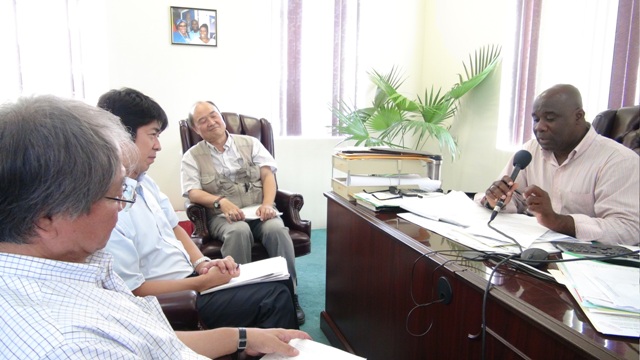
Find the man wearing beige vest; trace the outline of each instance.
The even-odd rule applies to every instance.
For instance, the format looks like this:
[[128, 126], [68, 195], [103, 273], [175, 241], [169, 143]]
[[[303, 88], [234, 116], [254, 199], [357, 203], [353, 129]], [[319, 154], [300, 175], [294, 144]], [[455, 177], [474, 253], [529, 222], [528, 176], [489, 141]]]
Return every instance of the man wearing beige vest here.
[[[188, 125], [204, 139], [186, 152], [183, 156], [181, 170], [183, 195], [193, 202], [206, 207], [210, 215], [209, 228], [210, 234], [224, 242], [221, 251], [223, 256], [231, 256], [240, 264], [251, 262], [251, 249], [255, 239], [260, 239], [270, 257], [279, 256], [285, 257], [294, 285], [295, 290], [297, 286], [294, 249], [289, 233], [275, 207], [276, 183], [274, 174], [277, 169], [275, 159], [255, 137], [231, 134], [227, 131], [221, 113], [215, 104], [208, 100], [195, 103], [188, 115]], [[296, 290], [294, 300], [299, 325], [304, 323], [305, 315], [299, 304]], [[258, 205], [255, 214], [245, 214], [241, 208]], [[246, 220], [245, 215], [256, 215], [260, 218], [254, 220]]]

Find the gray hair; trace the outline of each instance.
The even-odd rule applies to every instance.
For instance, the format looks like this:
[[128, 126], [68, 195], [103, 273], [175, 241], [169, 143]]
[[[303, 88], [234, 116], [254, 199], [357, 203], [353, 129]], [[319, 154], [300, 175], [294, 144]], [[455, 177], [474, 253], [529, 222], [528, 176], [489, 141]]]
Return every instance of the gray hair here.
[[211, 101], [198, 101], [192, 105], [191, 109], [188, 114], [187, 121], [188, 126], [192, 129], [195, 129], [195, 122], [194, 115], [196, 107], [201, 104], [207, 103], [212, 105], [218, 113], [222, 114], [216, 104]]
[[64, 99], [53, 96], [33, 96], [0, 106], [0, 242], [24, 243], [36, 235], [36, 223], [41, 218], [62, 214], [76, 217], [88, 213], [92, 205], [103, 197], [121, 171], [124, 158], [136, 155], [131, 138], [117, 117], [108, 112], [76, 100]]

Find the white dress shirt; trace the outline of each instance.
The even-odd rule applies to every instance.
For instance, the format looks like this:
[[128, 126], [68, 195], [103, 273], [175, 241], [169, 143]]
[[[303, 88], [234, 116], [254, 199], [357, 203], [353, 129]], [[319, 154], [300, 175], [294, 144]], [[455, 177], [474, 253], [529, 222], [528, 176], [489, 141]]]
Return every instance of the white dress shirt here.
[[[553, 153], [542, 149], [535, 138], [531, 140], [522, 147], [532, 153], [532, 161], [514, 180], [521, 190], [530, 185], [537, 185], [549, 194], [553, 209], [556, 213], [572, 216], [574, 220], [577, 239], [585, 241], [596, 241], [612, 244], [624, 244], [637, 245], [640, 240], [640, 180], [640, 157], [628, 148], [596, 133], [591, 126], [586, 135], [562, 164], [558, 164]], [[512, 160], [500, 174], [506, 175], [511, 174], [513, 167]], [[516, 212], [516, 206], [512, 200], [503, 211]], [[484, 194], [478, 194], [476, 200], [480, 200]]]
[[155, 297], [140, 298], [133, 295], [118, 276], [111, 270], [112, 260], [110, 255], [101, 250], [89, 258], [86, 263], [72, 263], [4, 253], [0, 253], [0, 355], [4, 359], [206, 359], [191, 350], [178, 339], [161, 310]]

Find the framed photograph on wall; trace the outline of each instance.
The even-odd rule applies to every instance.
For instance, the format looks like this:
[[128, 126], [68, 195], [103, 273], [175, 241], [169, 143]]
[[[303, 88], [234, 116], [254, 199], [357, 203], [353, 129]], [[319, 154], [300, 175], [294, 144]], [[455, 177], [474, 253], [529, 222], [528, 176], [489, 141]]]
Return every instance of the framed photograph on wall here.
[[170, 7], [171, 29], [171, 44], [186, 45], [217, 46], [217, 11], [209, 9], [190, 8], [174, 7]]

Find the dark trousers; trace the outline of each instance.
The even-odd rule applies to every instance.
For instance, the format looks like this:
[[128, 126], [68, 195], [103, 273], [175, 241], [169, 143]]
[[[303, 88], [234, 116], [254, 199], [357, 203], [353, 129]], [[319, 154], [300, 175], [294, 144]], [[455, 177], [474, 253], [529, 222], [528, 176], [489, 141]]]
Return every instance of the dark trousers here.
[[198, 295], [196, 304], [201, 321], [208, 329], [223, 327], [243, 327], [276, 328], [299, 329], [292, 297], [293, 288], [291, 279], [285, 281], [269, 282], [246, 285], [210, 293], [203, 295]]

